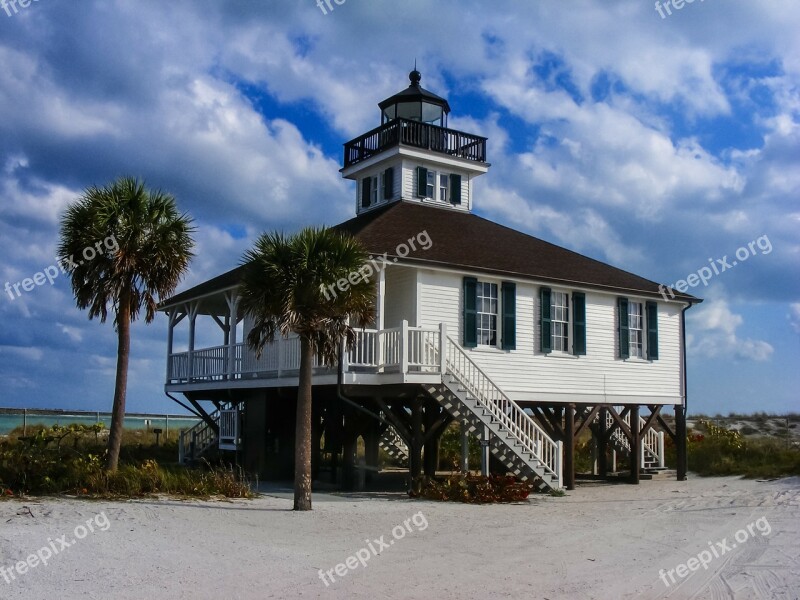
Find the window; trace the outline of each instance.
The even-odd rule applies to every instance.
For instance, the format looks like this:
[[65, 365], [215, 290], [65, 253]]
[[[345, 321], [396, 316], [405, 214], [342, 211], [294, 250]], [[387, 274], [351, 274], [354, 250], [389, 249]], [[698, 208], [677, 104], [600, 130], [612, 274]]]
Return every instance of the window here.
[[642, 303], [632, 301], [628, 303], [629, 352], [629, 357], [644, 358], [644, 345], [643, 340], [644, 328], [643, 307]]
[[619, 336], [618, 340], [619, 358], [626, 359], [632, 357], [652, 361], [659, 360], [658, 321], [658, 303], [653, 301], [641, 302], [631, 301], [627, 298], [621, 296], [618, 300]]
[[442, 202], [448, 202], [454, 205], [460, 205], [462, 202], [462, 179], [461, 175], [448, 173], [443, 173], [427, 169], [428, 168], [419, 166], [416, 169], [417, 176], [416, 197], [434, 200]]
[[561, 292], [551, 292], [551, 299], [552, 340], [552, 347], [553, 351], [569, 352], [569, 297], [567, 293]]
[[439, 192], [438, 199], [441, 201], [448, 202], [449, 182], [450, 177], [446, 174], [443, 174], [439, 173]]
[[373, 206], [386, 200], [391, 200], [394, 195], [394, 167], [389, 167], [379, 174], [365, 177], [361, 180], [361, 207], [366, 208]]
[[[380, 192], [379, 183], [379, 176], [371, 176], [370, 197], [370, 205], [376, 205], [379, 199], [379, 190]], [[381, 183], [383, 183], [383, 177], [381, 174]]]
[[572, 292], [571, 297], [572, 301], [570, 306], [570, 294], [566, 292], [560, 292], [554, 291], [547, 287], [541, 287], [540, 292], [541, 311], [540, 318], [540, 329], [541, 333], [540, 350], [543, 354], [549, 354], [554, 351], [572, 354], [576, 356], [583, 356], [587, 355], [586, 334], [586, 295], [582, 292]]
[[426, 181], [425, 198], [435, 198], [435, 190], [436, 176], [436, 172], [429, 170], [428, 169], [426, 177], [427, 177]]
[[477, 344], [487, 346], [497, 346], [497, 341], [498, 290], [498, 284], [483, 282], [477, 282]]

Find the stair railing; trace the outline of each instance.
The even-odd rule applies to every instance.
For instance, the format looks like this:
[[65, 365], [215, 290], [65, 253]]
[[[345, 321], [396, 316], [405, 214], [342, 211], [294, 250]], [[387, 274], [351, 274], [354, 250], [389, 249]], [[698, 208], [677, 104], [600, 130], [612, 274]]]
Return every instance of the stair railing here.
[[[201, 420], [191, 428], [187, 430], [181, 431], [179, 442], [179, 461], [182, 465], [188, 457], [193, 460], [200, 456], [206, 450], [217, 440], [217, 433], [205, 421]], [[216, 422], [219, 422], [220, 411], [216, 411], [209, 416]]]
[[555, 488], [562, 487], [562, 443], [553, 441], [517, 403], [510, 399], [492, 379], [478, 366], [452, 337], [446, 335], [446, 371], [455, 377], [478, 402], [480, 406], [489, 412], [524, 448], [525, 452], [533, 454], [542, 464], [545, 471], [555, 478]]

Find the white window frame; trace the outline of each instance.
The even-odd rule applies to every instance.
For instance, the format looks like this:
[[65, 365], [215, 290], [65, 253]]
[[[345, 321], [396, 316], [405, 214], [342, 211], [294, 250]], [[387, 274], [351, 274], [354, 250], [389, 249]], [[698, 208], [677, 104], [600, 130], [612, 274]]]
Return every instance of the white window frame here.
[[436, 198], [435, 194], [437, 189], [438, 171], [428, 169], [427, 171], [426, 194], [426, 198], [434, 200]]
[[376, 206], [380, 200], [380, 193], [379, 183], [381, 178], [377, 175], [371, 176], [370, 195], [370, 206]]
[[[571, 349], [572, 337], [571, 333], [572, 311], [569, 292], [552, 289], [551, 292], [551, 343], [553, 352], [559, 352], [565, 354], [571, 354]], [[561, 334], [557, 333], [557, 329], [561, 330]], [[557, 314], [562, 317], [557, 319]], [[563, 299], [563, 303], [558, 301]]]
[[[478, 347], [491, 348], [497, 348], [499, 340], [498, 331], [499, 320], [500, 316], [499, 311], [500, 307], [499, 284], [487, 281], [478, 281], [476, 292], [477, 299], [476, 306], [476, 317], [477, 343]], [[490, 335], [489, 343], [484, 343], [482, 333], [488, 331]], [[482, 310], [486, 308], [484, 302], [489, 302], [488, 311]], [[493, 332], [494, 338], [492, 344], [491, 335]], [[489, 295], [484, 295], [488, 288]], [[491, 308], [494, 303], [494, 311], [492, 312]], [[483, 326], [484, 323], [488, 323], [488, 327]]]
[[423, 199], [438, 202], [449, 203], [451, 195], [451, 172], [445, 172], [427, 168], [426, 194]]
[[[645, 360], [647, 355], [646, 352], [646, 341], [645, 307], [643, 302], [628, 299], [628, 325], [629, 347], [629, 358], [637, 360]], [[638, 327], [634, 326], [638, 323]]]
[[437, 186], [438, 193], [437, 200], [443, 202], [448, 202], [450, 194], [450, 174], [447, 173], [437, 172]]

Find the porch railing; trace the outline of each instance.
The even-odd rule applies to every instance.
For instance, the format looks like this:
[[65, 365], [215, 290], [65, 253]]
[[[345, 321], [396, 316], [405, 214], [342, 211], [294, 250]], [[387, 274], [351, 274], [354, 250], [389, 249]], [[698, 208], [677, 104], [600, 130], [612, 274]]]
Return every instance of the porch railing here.
[[[265, 346], [260, 358], [244, 343], [200, 349], [189, 352], [174, 353], [169, 356], [167, 378], [168, 383], [188, 383], [260, 378], [277, 378], [297, 375], [300, 367], [300, 341], [298, 337], [281, 338]], [[439, 349], [441, 336], [440, 328], [426, 328], [410, 327], [405, 323], [400, 327], [381, 330], [367, 329], [357, 330], [355, 345], [346, 353], [345, 372], [402, 373], [440, 373]], [[319, 371], [326, 368], [315, 357], [314, 368]]]
[[365, 160], [389, 148], [401, 145], [424, 149], [481, 163], [486, 163], [486, 138], [442, 127], [402, 118], [397, 118], [374, 129], [344, 144], [344, 164], [346, 168]]

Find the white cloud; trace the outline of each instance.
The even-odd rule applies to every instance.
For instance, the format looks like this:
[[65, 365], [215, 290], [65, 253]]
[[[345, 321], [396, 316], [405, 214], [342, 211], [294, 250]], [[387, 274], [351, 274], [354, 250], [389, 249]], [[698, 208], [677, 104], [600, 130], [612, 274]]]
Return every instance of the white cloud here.
[[704, 357], [715, 358], [723, 358], [727, 357], [760, 362], [769, 360], [774, 352], [773, 346], [764, 340], [744, 339], [737, 336], [737, 331], [744, 321], [742, 316], [731, 311], [726, 300], [722, 298], [709, 300], [689, 313], [689, 330], [693, 332], [687, 337], [688, 351]]
[[788, 316], [790, 323], [792, 327], [795, 332], [800, 333], [800, 303], [791, 303], [790, 306], [790, 312]]
[[77, 343], [83, 341], [83, 332], [79, 328], [70, 326], [61, 323], [57, 323], [57, 325], [60, 329], [63, 334], [71, 341]]

